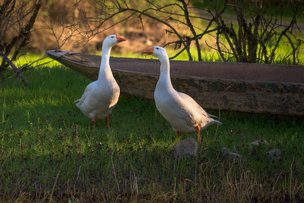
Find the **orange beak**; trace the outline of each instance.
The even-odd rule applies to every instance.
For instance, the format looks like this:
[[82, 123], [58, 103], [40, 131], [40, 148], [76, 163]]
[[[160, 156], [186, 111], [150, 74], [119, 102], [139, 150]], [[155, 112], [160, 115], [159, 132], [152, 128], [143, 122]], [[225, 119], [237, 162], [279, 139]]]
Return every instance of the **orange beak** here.
[[116, 34], [117, 42], [121, 42], [126, 41], [126, 39], [117, 35]]
[[154, 46], [152, 47], [151, 48], [144, 51], [143, 53], [145, 53], [151, 55], [153, 54]]

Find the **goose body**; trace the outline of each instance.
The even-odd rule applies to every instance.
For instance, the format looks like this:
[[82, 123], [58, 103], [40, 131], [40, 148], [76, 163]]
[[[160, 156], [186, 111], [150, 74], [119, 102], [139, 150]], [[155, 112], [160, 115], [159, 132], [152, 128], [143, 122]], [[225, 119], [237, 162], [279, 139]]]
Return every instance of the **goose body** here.
[[83, 113], [87, 117], [91, 119], [94, 127], [95, 120], [107, 119], [107, 126], [109, 126], [108, 119], [113, 109], [118, 101], [120, 93], [120, 89], [115, 79], [114, 78], [109, 64], [111, 48], [120, 42], [125, 41], [125, 39], [116, 35], [109, 35], [104, 41], [102, 47], [102, 56], [100, 68], [98, 78], [96, 81], [90, 83], [85, 89], [83, 94], [81, 98], [75, 101], [77, 106]]
[[177, 91], [173, 88], [170, 77], [170, 64], [168, 56], [164, 48], [158, 46], [154, 46], [143, 53], [150, 54], [158, 58], [161, 62], [160, 69], [160, 76], [155, 88], [154, 97], [156, 107], [160, 113], [170, 124], [178, 137], [180, 132], [185, 133], [189, 133], [198, 132], [198, 142], [200, 142], [200, 131], [204, 129], [210, 125], [215, 123], [222, 124], [221, 122], [214, 119], [192, 98], [188, 95]]

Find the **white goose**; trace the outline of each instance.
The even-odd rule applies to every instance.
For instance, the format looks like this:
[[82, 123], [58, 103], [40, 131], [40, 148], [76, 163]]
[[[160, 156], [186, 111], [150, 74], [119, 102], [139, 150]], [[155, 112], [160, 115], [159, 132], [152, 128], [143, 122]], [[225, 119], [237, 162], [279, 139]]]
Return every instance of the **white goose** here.
[[118, 100], [120, 93], [120, 89], [115, 79], [114, 78], [109, 64], [111, 48], [121, 42], [127, 40], [122, 37], [115, 35], [110, 35], [103, 41], [102, 50], [102, 55], [100, 68], [98, 78], [97, 80], [87, 85], [81, 98], [75, 101], [77, 106], [84, 114], [84, 115], [92, 120], [93, 128], [95, 130], [95, 120], [100, 120], [106, 118], [106, 124], [109, 128], [109, 117]]
[[215, 123], [222, 124], [221, 122], [211, 118], [209, 114], [194, 100], [186, 94], [177, 91], [173, 88], [170, 77], [170, 64], [168, 56], [166, 51], [163, 47], [155, 46], [143, 52], [157, 57], [160, 61], [160, 76], [155, 88], [154, 97], [155, 103], [157, 108], [160, 113], [171, 125], [173, 129], [176, 133], [176, 136], [179, 137], [179, 132], [188, 133], [192, 133], [197, 131], [197, 141], [199, 144], [201, 140], [200, 131], [210, 125]]

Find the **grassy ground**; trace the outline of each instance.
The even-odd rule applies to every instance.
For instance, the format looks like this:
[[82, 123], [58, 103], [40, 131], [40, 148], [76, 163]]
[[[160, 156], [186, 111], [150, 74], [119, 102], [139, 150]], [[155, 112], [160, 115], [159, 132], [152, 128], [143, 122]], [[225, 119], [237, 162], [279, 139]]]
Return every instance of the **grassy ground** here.
[[[204, 202], [285, 201], [304, 201], [304, 158], [303, 139], [304, 125], [301, 119], [230, 112], [220, 112], [220, 120], [224, 123], [221, 127], [211, 126], [203, 132], [202, 141], [196, 157], [174, 158], [171, 151], [174, 145], [179, 142], [170, 126], [158, 113], [153, 102], [134, 97], [121, 97], [117, 106], [110, 117], [110, 129], [105, 128], [105, 121], [96, 122], [96, 131], [92, 130], [91, 123], [72, 102], [81, 96], [85, 87], [90, 81], [79, 74], [55, 64], [23, 73], [30, 81], [30, 85], [17, 84], [14, 79], [0, 85], [0, 201], [38, 202], [55, 201], [63, 202], [120, 201], [200, 201]], [[224, 146], [230, 150], [244, 155], [243, 161], [227, 159], [220, 152]], [[284, 152], [280, 160], [274, 161], [265, 156], [265, 152], [277, 148]], [[262, 146], [255, 151], [250, 150], [249, 144], [258, 139], [264, 139], [269, 142], [269, 146]], [[196, 138], [195, 134], [181, 135], [180, 140], [192, 137]], [[209, 111], [215, 115], [219, 115], [218, 111]]]

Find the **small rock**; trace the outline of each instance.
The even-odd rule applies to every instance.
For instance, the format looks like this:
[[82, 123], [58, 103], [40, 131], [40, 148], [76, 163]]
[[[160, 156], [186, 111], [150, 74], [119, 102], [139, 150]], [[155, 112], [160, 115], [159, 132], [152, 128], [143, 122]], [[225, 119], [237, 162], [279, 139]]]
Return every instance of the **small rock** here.
[[236, 158], [241, 159], [243, 158], [243, 155], [237, 153], [229, 152], [229, 150], [225, 147], [223, 148], [222, 149], [223, 156], [228, 157], [234, 159]]
[[223, 147], [222, 150], [223, 156], [228, 156], [230, 154], [229, 150], [225, 147]]
[[267, 152], [266, 153], [267, 156], [273, 160], [280, 160], [281, 158], [282, 152], [278, 149], [273, 149]]
[[265, 140], [257, 140], [253, 142], [249, 145], [252, 147], [254, 146], [257, 147], [261, 144], [269, 145], [269, 143]]
[[197, 149], [197, 145], [193, 137], [180, 141], [174, 148], [174, 152], [176, 157], [179, 156], [183, 156], [188, 155], [192, 156], [196, 155]]
[[243, 155], [236, 153], [230, 152], [230, 157], [234, 159], [235, 158], [242, 159], [243, 157]]

